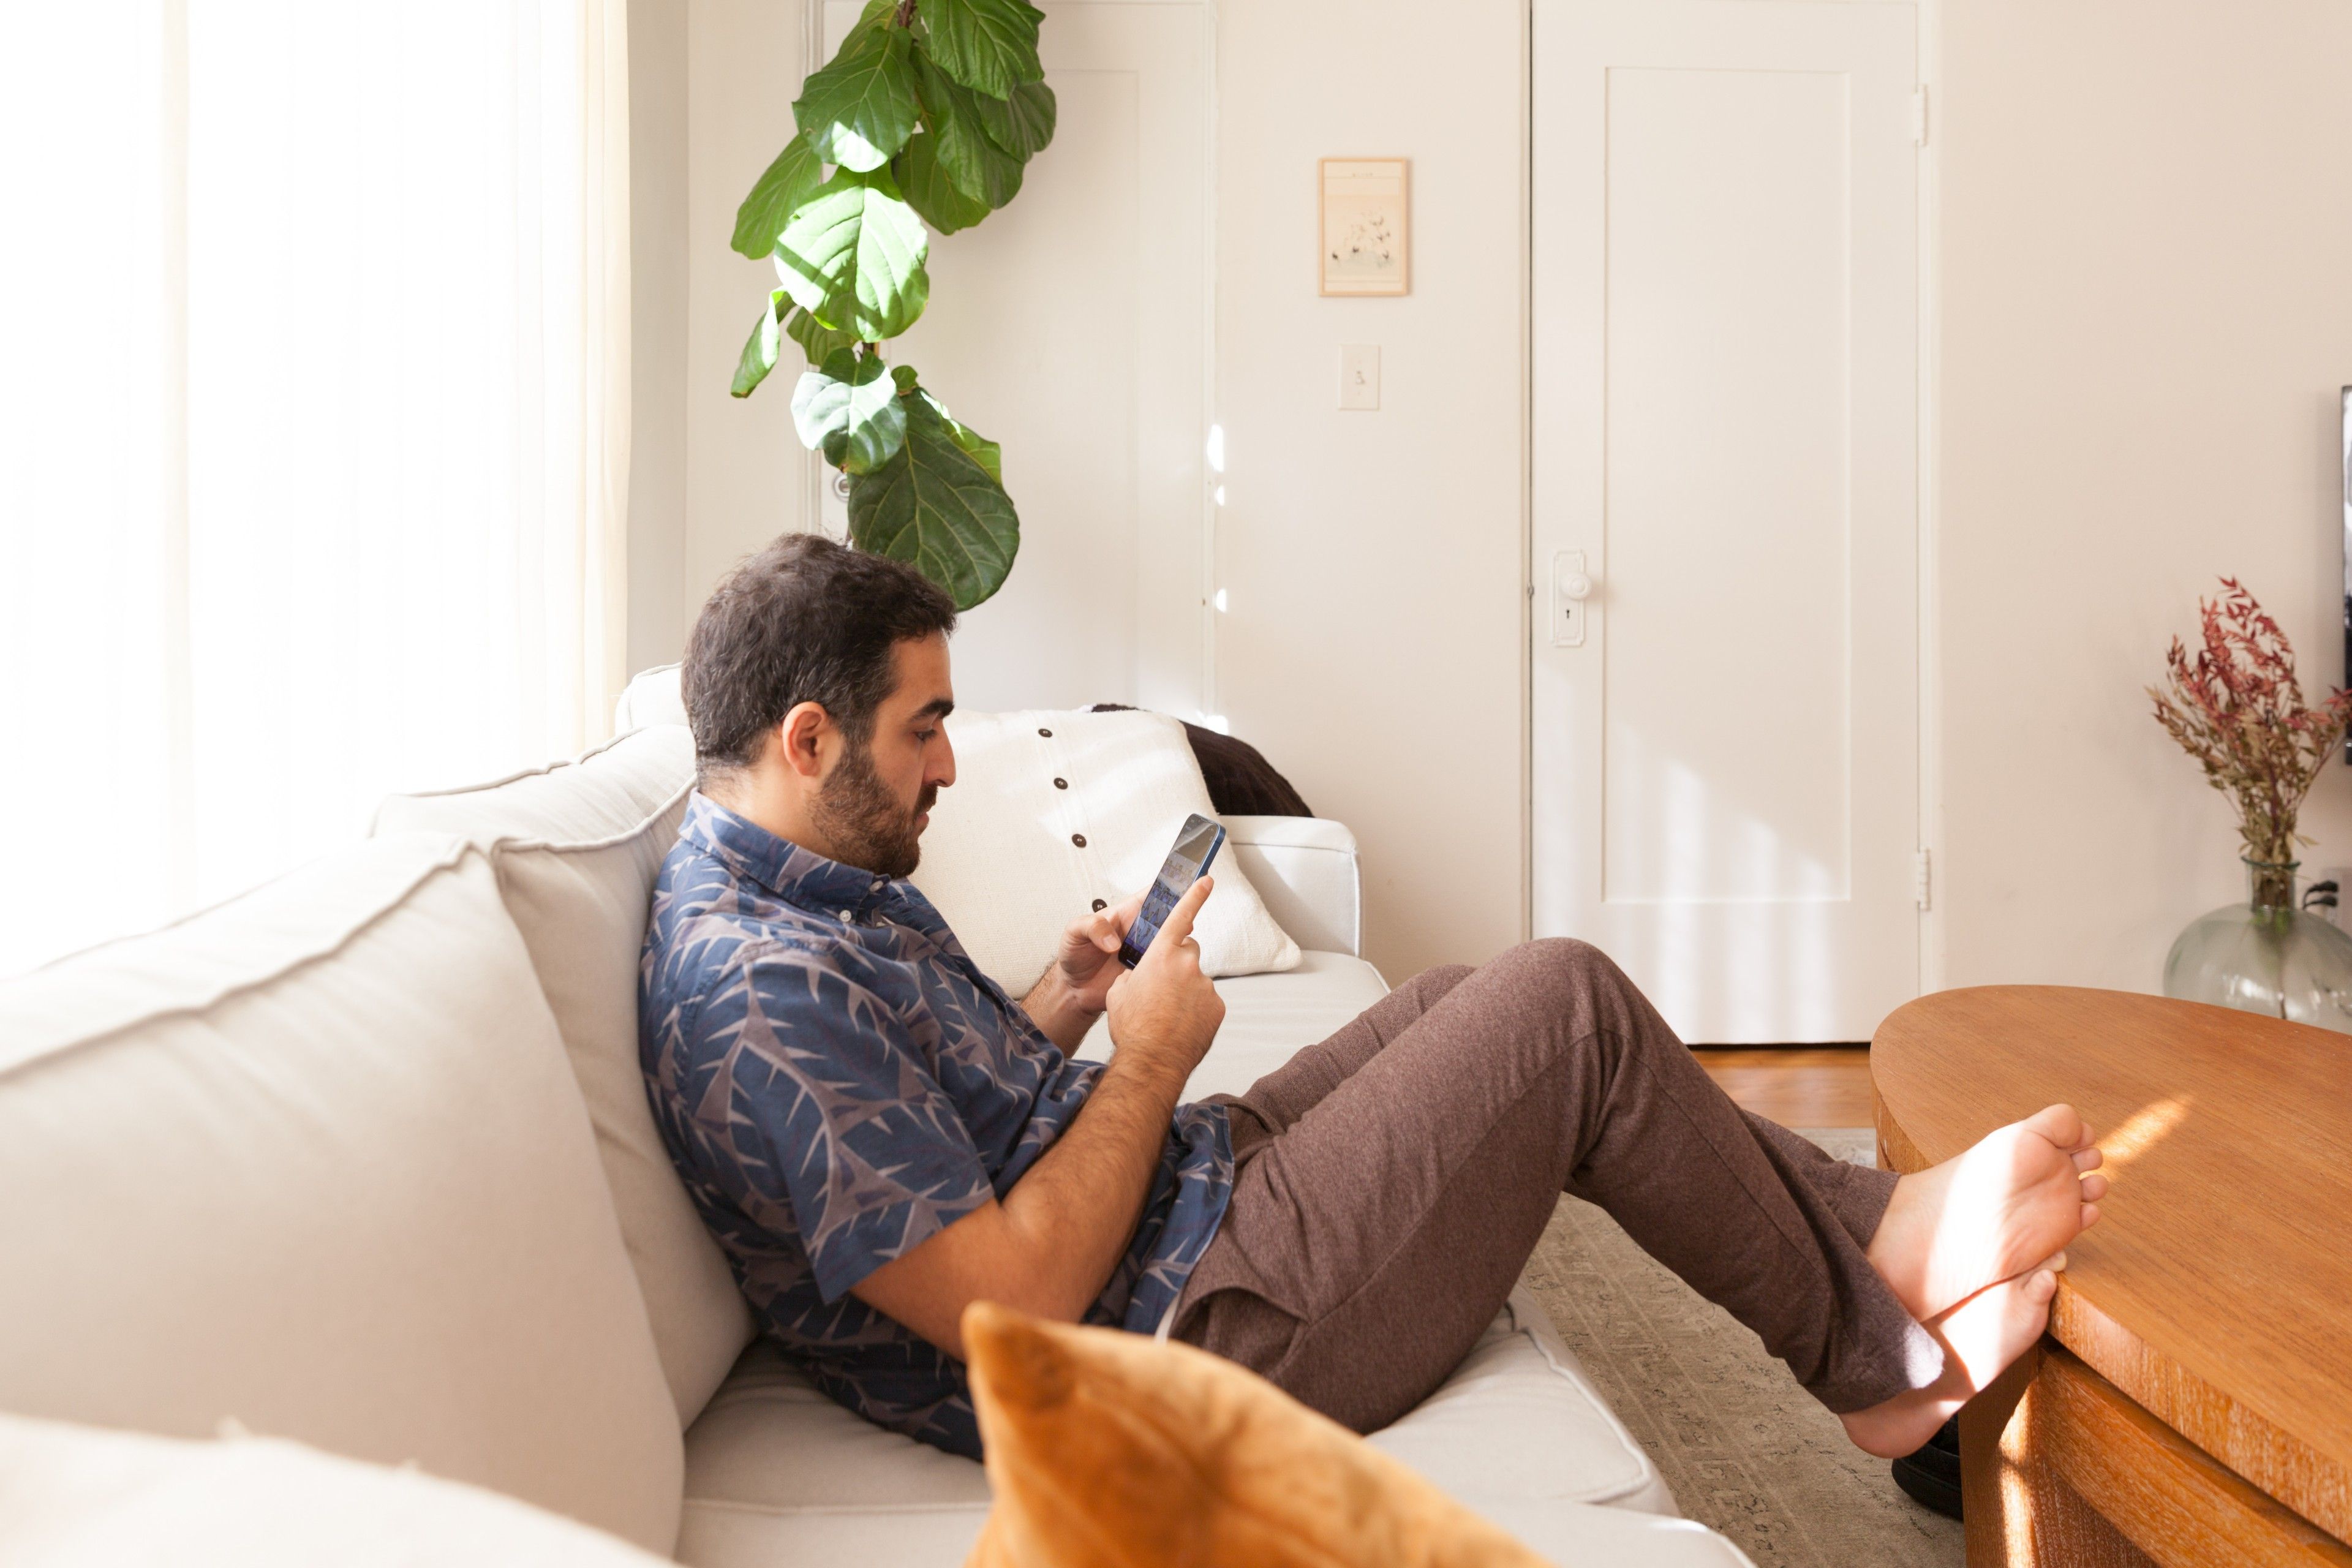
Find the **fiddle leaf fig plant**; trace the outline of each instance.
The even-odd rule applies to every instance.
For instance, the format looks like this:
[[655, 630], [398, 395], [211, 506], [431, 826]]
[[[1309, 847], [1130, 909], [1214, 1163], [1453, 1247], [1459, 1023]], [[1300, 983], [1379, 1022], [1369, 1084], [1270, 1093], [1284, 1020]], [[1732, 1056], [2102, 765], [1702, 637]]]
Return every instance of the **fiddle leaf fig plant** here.
[[1037, 52], [1044, 14], [1024, 0], [872, 0], [830, 61], [806, 78], [793, 109], [797, 134], [761, 174], [740, 207], [731, 247], [749, 258], [772, 259], [778, 281], [740, 357], [731, 392], [748, 397], [772, 373], [790, 341], [809, 365], [793, 390], [793, 426], [803, 442], [846, 476], [852, 543], [915, 564], [968, 609], [994, 595], [1008, 575], [1020, 542], [1017, 513], [1003, 485], [1001, 448], [951, 416], [909, 365], [886, 363], [881, 344], [910, 329], [928, 305], [930, 232], [947, 236], [975, 226], [1019, 195], [1027, 162], [1052, 142], [1058, 112]]

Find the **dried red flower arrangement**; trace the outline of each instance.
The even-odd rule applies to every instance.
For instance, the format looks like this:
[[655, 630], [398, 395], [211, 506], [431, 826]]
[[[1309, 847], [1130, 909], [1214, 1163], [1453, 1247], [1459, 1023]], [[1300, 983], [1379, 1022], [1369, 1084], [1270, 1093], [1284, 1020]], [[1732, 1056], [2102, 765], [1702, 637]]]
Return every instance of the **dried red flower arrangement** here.
[[[2224, 578], [2219, 601], [2200, 601], [2202, 647], [2192, 656], [2177, 637], [2168, 650], [2167, 686], [2147, 688], [2158, 722], [2200, 764], [2210, 785], [2233, 798], [2246, 858], [2259, 867], [2283, 867], [2296, 859], [2297, 821], [2301, 805], [2318, 773], [2352, 723], [2352, 691], [2338, 689], [2316, 706], [2305, 704], [2288, 637], [2235, 579]], [[2281, 904], [2292, 902], [2292, 887], [2272, 890]]]

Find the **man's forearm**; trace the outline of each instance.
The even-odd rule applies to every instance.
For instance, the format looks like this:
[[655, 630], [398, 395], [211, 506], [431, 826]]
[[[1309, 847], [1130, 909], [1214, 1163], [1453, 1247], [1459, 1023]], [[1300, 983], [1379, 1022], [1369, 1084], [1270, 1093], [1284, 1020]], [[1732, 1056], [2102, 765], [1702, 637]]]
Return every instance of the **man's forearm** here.
[[1075, 1321], [1097, 1298], [1130, 1244], [1164, 1152], [1183, 1079], [1159, 1066], [1147, 1051], [1117, 1052], [1089, 1098], [1057, 1142], [1003, 1199], [1008, 1225], [1034, 1262], [1039, 1283], [1056, 1309], [1050, 1315]]
[[964, 1355], [960, 1329], [961, 1310], [971, 1300], [990, 1299], [1051, 1320], [1078, 1321], [1099, 1294], [1130, 1243], [1163, 1152], [1182, 1079], [1173, 1066], [1157, 1067], [1149, 1049], [1122, 1049], [1058, 1139], [1004, 1197], [966, 1215], [907, 1255], [876, 1269], [852, 1289], [859, 1298], [959, 1358]]

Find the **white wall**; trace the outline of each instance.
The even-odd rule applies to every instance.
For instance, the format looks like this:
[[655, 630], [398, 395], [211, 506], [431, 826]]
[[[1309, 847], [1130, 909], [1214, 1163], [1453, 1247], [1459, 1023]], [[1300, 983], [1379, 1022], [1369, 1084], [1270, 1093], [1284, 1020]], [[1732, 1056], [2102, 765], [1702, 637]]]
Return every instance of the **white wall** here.
[[[1937, 530], [1940, 811], [1928, 973], [1952, 984], [2037, 980], [2149, 989], [2179, 927], [2240, 891], [2229, 810], [2148, 718], [2141, 691], [2220, 573], [2242, 574], [2295, 638], [2315, 689], [2338, 680], [2334, 390], [2352, 374], [2352, 205], [2343, 201], [2340, 61], [2352, 57], [2352, 13], [2335, 0], [2265, 0], [2246, 6], [1975, 0], [1943, 10], [1934, 80], [1942, 321], [1931, 510]], [[1390, 974], [1490, 955], [1522, 931], [1522, 7], [1509, 0], [1456, 0], [1443, 14], [1399, 0], [1225, 0], [1218, 11], [1217, 417], [1228, 431], [1215, 704], [1328, 814], [1349, 820], [1365, 842], [1370, 953]], [[669, 97], [639, 90], [639, 140], [657, 101], [685, 124], [683, 239], [640, 247], [640, 408], [652, 374], [682, 376], [675, 460], [637, 463], [632, 662], [674, 658], [687, 619], [727, 563], [801, 519], [805, 500], [783, 396], [728, 399], [728, 374], [765, 287], [760, 268], [726, 250], [735, 203], [785, 137], [801, 63], [802, 5], [735, 0], [638, 0], [634, 32], [664, 36]], [[1315, 160], [1345, 154], [1410, 156], [1414, 173], [1414, 293], [1403, 300], [1320, 300], [1314, 291]], [[2312, 868], [2352, 863], [2352, 782], [2331, 766], [2306, 813]], [[1339, 343], [1382, 345], [1382, 410], [1336, 411]], [[683, 366], [664, 370], [644, 291], [664, 275], [685, 300]]]
[[[2159, 677], [2168, 637], [2194, 634], [2196, 601], [2224, 573], [2242, 577], [2293, 637], [2314, 695], [2341, 679], [2336, 388], [2352, 378], [2352, 203], [2346, 200], [2344, 61], [2352, 58], [2352, 10], [2335, 0], [2275, 0], [2221, 7], [2175, 0], [1970, 0], [1944, 7], [1936, 133], [1942, 189], [1941, 588], [1944, 790], [1941, 921], [1946, 983], [2053, 982], [2154, 991], [2169, 942], [2189, 919], [2243, 894], [2231, 810], [2151, 719], [2142, 688]], [[2305, 816], [2307, 869], [2352, 860], [2352, 778], [2330, 765]]]
[[[1365, 847], [1368, 955], [1395, 980], [1439, 962], [1478, 962], [1518, 939], [1523, 929], [1521, 244], [1523, 8], [1510, 0], [1454, 0], [1440, 10], [1402, 0], [1226, 0], [1219, 19], [1219, 401], [1228, 455], [1219, 572], [1230, 605], [1218, 628], [1217, 700], [1235, 732], [1260, 746], [1318, 812], [1349, 822]], [[1318, 159], [1400, 155], [1412, 160], [1412, 293], [1402, 299], [1320, 299], [1317, 293]], [[1337, 411], [1338, 349], [1343, 342], [1381, 345], [1383, 401], [1376, 413]]]
[[687, 0], [632, 0], [629, 16], [631, 122], [633, 422], [629, 505], [628, 668], [632, 672], [676, 658], [686, 634], [682, 544], [687, 503], [688, 121]]
[[726, 567], [785, 530], [801, 526], [809, 500], [799, 444], [790, 426], [788, 383], [740, 401], [727, 392], [741, 346], [774, 281], [769, 268], [729, 249], [737, 205], [793, 131], [790, 106], [804, 69], [804, 5], [743, 0], [631, 0], [631, 44], [635, 399], [631, 511], [629, 661], [632, 671], [678, 658], [694, 616]]
[[[1349, 821], [1367, 845], [1367, 922], [1371, 956], [1398, 977], [1436, 962], [1481, 959], [1517, 938], [1521, 926], [1519, 273], [1520, 10], [1506, 0], [1458, 5], [1433, 28], [1425, 7], [1382, 0], [1339, 8], [1229, 0], [1218, 12], [1217, 408], [1230, 452], [1219, 555], [1230, 608], [1218, 631], [1215, 704], [1326, 812]], [[669, 412], [642, 417], [633, 554], [633, 666], [675, 658], [694, 610], [729, 563], [803, 518], [807, 499], [784, 396], [772, 387], [740, 403], [725, 395], [737, 353], [767, 287], [761, 268], [726, 249], [736, 202], [791, 132], [790, 102], [802, 72], [804, 5], [732, 0], [638, 0], [638, 138], [641, 216], [666, 231], [639, 245], [641, 335], [682, 338], [683, 354], [641, 350], [640, 405]], [[1319, 300], [1315, 293], [1316, 160], [1349, 153], [1412, 157], [1417, 194], [1413, 295], [1402, 300]], [[1381, 342], [1386, 391], [1380, 413], [1336, 412], [1338, 343]], [[646, 200], [646, 179], [677, 180], [674, 146], [684, 146], [682, 195]], [[1044, 559], [1024, 557], [1014, 579], [1049, 575]], [[1195, 459], [1190, 437], [1153, 470]], [[1184, 314], [1159, 288], [1154, 319]], [[985, 231], [941, 246], [988, 244]], [[1008, 444], [1008, 478], [1024, 458]]]

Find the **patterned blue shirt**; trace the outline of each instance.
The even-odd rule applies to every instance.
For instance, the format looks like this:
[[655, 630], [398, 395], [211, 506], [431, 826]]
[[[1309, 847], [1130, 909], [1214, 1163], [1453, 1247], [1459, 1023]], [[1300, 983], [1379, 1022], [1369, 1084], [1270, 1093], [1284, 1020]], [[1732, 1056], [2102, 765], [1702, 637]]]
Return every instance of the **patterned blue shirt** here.
[[[640, 1058], [668, 1152], [763, 1325], [831, 1397], [872, 1420], [953, 1452], [978, 1457], [982, 1447], [961, 1363], [848, 1293], [866, 1275], [1013, 1187], [1078, 1112], [1104, 1069], [1066, 1058], [1003, 990], [977, 968], [929, 901], [915, 889], [810, 853], [697, 794], [657, 880], [640, 977]], [[1234, 1175], [1227, 1117], [1220, 1105], [1179, 1106], [1136, 1235], [1086, 1321], [1151, 1332], [1172, 1304], [1224, 1215]]]

